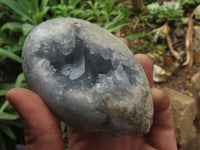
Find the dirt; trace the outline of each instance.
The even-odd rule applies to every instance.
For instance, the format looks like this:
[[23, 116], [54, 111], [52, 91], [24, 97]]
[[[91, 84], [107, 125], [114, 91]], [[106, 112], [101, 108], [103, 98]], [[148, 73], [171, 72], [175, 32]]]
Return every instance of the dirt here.
[[196, 73], [200, 71], [200, 65], [194, 65], [191, 67], [180, 67], [172, 76], [168, 78], [166, 82], [162, 83], [156, 83], [155, 86], [156, 87], [160, 88], [165, 87], [171, 88], [180, 92], [189, 96], [194, 96], [195, 92], [195, 91], [192, 86], [191, 79], [192, 76]]
[[[137, 38], [129, 41], [129, 47], [133, 52], [134, 54], [139, 53], [143, 53], [145, 54], [150, 52], [157, 53], [159, 57], [158, 59], [155, 63], [167, 71], [172, 72], [172, 76], [169, 77], [166, 82], [160, 83], [155, 83], [154, 86], [160, 88], [166, 87], [171, 88], [185, 94], [189, 96], [193, 96], [195, 92], [195, 91], [192, 87], [191, 78], [194, 74], [200, 71], [200, 64], [196, 64], [194, 63], [191, 68], [187, 66], [185, 67], [181, 65], [185, 60], [187, 56], [183, 55], [183, 59], [182, 62], [179, 62], [179, 67], [172, 71], [173, 66], [176, 61], [177, 61], [171, 54], [169, 50], [169, 47], [166, 39], [159, 39], [156, 43], [152, 41], [151, 42], [151, 38], [155, 35], [152, 35], [152, 37], [141, 38]], [[172, 42], [173, 47], [176, 51], [180, 52], [181, 51], [185, 53], [185, 37], [187, 30], [187, 26], [170, 26], [170, 35]], [[131, 34], [139, 33], [143, 32], [144, 33], [149, 33], [155, 29], [159, 28], [160, 27], [156, 25], [152, 25], [153, 28], [148, 27], [145, 23], [145, 25], [140, 25], [138, 28], [137, 25], [133, 26], [127, 26], [122, 29], [116, 33], [116, 35], [121, 37], [125, 37]], [[134, 18], [129, 18], [129, 22], [133, 22], [133, 24], [142, 24], [142, 22], [140, 22], [133, 17]], [[164, 49], [159, 47], [160, 44], [161, 46], [164, 42]]]
[[[191, 79], [195, 73], [200, 72], [200, 63], [195, 63], [190, 67], [188, 66], [184, 66], [180, 65], [186, 60], [186, 55], [183, 55], [183, 59], [182, 62], [178, 62], [171, 54], [168, 47], [166, 40], [164, 42], [165, 46], [165, 49], [163, 50], [156, 49], [153, 53], [155, 54], [156, 52], [156, 57], [154, 60], [154, 64], [158, 65], [167, 71], [172, 73], [173, 74], [169, 77], [168, 77], [166, 81], [161, 83], [154, 83], [154, 87], [161, 88], [167, 87], [175, 90], [186, 95], [194, 98], [198, 101], [199, 101], [198, 107], [200, 108], [200, 103], [199, 99], [195, 98], [196, 92], [192, 85]], [[172, 44], [175, 50], [185, 52], [186, 47], [185, 46], [185, 37], [187, 30], [187, 26], [182, 26], [184, 27], [171, 27], [170, 36], [172, 39]], [[152, 44], [150, 40], [151, 39], [138, 38], [133, 40], [129, 41], [129, 45], [134, 54], [139, 53], [146, 53], [144, 54], [151, 52], [151, 48], [155, 49], [157, 46], [155, 45], [160, 45], [163, 41], [159, 41], [153, 45]], [[154, 29], [140, 28], [139, 30], [133, 27], [125, 27], [117, 34], [121, 36], [122, 37], [126, 37], [126, 36], [134, 33], [143, 32], [152, 32], [150, 31]], [[194, 123], [197, 132], [200, 136], [200, 111], [199, 114]], [[200, 62], [200, 55], [194, 54], [194, 60], [198, 60], [198, 62]], [[179, 63], [179, 66], [174, 69], [175, 63]], [[136, 20], [132, 19], [132, 23]]]

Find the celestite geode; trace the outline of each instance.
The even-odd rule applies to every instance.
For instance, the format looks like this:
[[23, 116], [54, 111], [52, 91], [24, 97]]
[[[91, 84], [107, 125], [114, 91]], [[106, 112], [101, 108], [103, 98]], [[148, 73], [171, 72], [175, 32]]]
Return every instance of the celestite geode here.
[[62, 120], [72, 127], [84, 132], [103, 131], [108, 136], [113, 137], [127, 135], [142, 135], [148, 132], [152, 124], [153, 110], [152, 98], [147, 78], [142, 68], [126, 45], [110, 33], [96, 25], [83, 20], [71, 18], [60, 18], [47, 21], [37, 26], [28, 36], [25, 42], [22, 53], [23, 63], [23, 69], [25, 76], [30, 88], [38, 94], [55, 114], [58, 118]]

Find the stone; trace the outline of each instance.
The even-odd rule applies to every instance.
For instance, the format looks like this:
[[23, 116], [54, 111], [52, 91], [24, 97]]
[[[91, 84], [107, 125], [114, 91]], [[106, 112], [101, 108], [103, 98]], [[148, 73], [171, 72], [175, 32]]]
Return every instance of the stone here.
[[163, 82], [167, 81], [167, 80], [171, 75], [171, 73], [165, 70], [159, 66], [155, 64], [153, 66], [153, 81], [156, 82]]
[[199, 150], [200, 148], [200, 134], [199, 132], [194, 140], [192, 140], [192, 142], [184, 149], [187, 150]]
[[23, 71], [29, 87], [39, 95], [58, 118], [62, 120], [72, 127], [81, 131], [87, 132], [102, 131], [106, 136], [115, 137], [126, 135], [142, 135], [148, 132], [152, 124], [153, 112], [153, 107], [152, 98], [148, 81], [144, 72], [132, 53], [123, 42], [104, 29], [96, 25], [83, 20], [72, 18], [59, 18], [44, 22], [33, 29], [26, 39], [23, 47], [22, 58]]
[[198, 72], [193, 75], [192, 76], [191, 78], [192, 86], [196, 92], [197, 95], [196, 96], [198, 99], [200, 96], [200, 71]]
[[192, 75], [191, 79], [192, 87], [194, 90], [194, 96], [197, 100], [198, 112], [197, 116], [197, 120], [199, 120], [200, 122], [200, 71], [198, 72], [193, 75]]
[[179, 92], [172, 89], [166, 88], [163, 89], [168, 93], [172, 107], [174, 121], [175, 127], [175, 132], [178, 145], [181, 147], [180, 150], [186, 150], [187, 145], [196, 137], [196, 129], [194, 126], [194, 122], [197, 112], [196, 100], [193, 98], [185, 95]]

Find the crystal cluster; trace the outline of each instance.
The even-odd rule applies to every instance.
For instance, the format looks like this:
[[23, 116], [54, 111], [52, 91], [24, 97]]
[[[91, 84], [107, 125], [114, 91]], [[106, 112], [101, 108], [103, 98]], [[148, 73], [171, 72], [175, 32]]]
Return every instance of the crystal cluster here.
[[30, 88], [38, 94], [55, 114], [60, 119], [64, 121], [72, 127], [84, 132], [102, 131], [105, 135], [113, 137], [128, 135], [142, 135], [148, 132], [152, 124], [153, 109], [152, 98], [148, 81], [144, 72], [132, 53], [121, 41], [105, 30], [96, 25], [83, 20], [71, 18], [60, 18], [47, 21], [37, 26], [28, 36], [23, 47], [22, 57], [23, 61], [23, 69], [25, 76]]

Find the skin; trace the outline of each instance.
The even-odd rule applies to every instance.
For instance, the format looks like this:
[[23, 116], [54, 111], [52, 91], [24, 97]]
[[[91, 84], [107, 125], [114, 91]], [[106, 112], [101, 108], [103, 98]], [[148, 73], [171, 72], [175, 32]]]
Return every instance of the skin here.
[[[110, 149], [119, 150], [177, 150], [171, 107], [168, 96], [163, 90], [152, 88], [152, 92], [154, 107], [154, 118], [153, 125], [149, 133], [145, 135], [140, 137], [132, 136], [125, 136], [117, 138], [105, 138], [101, 132], [90, 133], [86, 133], [80, 132], [68, 126], [68, 138], [69, 150], [112, 150]], [[64, 150], [62, 135], [60, 127], [59, 121], [54, 115], [48, 108], [39, 96], [31, 90], [19, 88], [9, 90], [6, 96], [9, 102], [19, 114], [24, 126], [25, 132], [25, 150]], [[153, 66], [151, 60], [146, 56], [141, 54], [137, 54], [136, 58], [142, 66], [148, 78], [151, 88], [153, 85]], [[129, 44], [123, 39], [121, 39], [127, 46]]]

